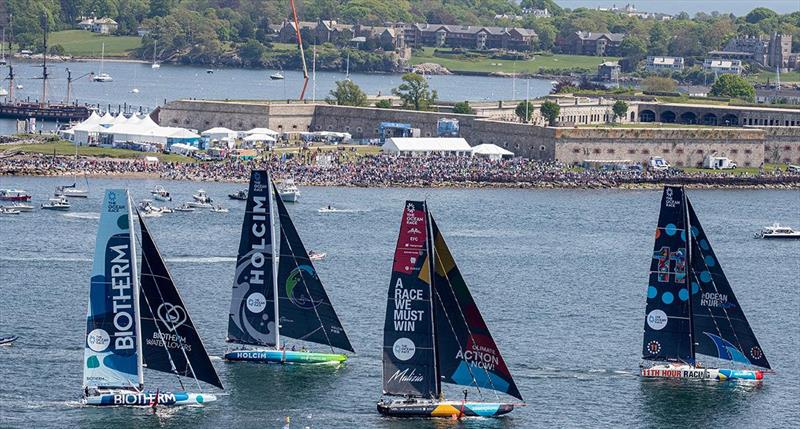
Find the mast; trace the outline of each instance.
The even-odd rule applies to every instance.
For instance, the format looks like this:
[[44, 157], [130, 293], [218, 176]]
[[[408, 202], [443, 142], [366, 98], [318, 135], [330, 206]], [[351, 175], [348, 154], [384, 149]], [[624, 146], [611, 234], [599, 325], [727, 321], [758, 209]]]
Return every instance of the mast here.
[[279, 309], [278, 286], [278, 257], [279, 253], [275, 235], [275, 226], [274, 209], [273, 196], [280, 197], [277, 195], [273, 195], [273, 188], [271, 174], [267, 173], [267, 186], [269, 190], [269, 206], [270, 216], [269, 220], [270, 224], [271, 245], [272, 253], [272, 275], [273, 297], [275, 320], [275, 344], [276, 350], [280, 350], [280, 320]]
[[436, 395], [437, 399], [442, 393], [441, 387], [440, 368], [437, 343], [437, 334], [434, 303], [435, 296], [433, 283], [435, 280], [435, 262], [436, 260], [434, 252], [435, 247], [433, 243], [435, 239], [433, 235], [433, 231], [430, 213], [427, 204], [427, 200], [424, 203], [426, 218], [426, 224], [428, 240], [427, 241], [429, 262], [430, 290], [431, 319], [433, 340], [432, 345], [434, 357], [434, 371]]
[[128, 213], [131, 249], [131, 269], [133, 280], [133, 294], [136, 330], [136, 341], [138, 378], [139, 384], [138, 388], [142, 389], [144, 385], [143, 367], [142, 332], [141, 327], [140, 298], [140, 282], [138, 268], [135, 231], [135, 222], [133, 222], [133, 206], [134, 202], [129, 193], [127, 194], [128, 202]]
[[9, 82], [8, 99], [9, 101], [13, 101], [14, 97], [14, 78], [15, 76], [13, 72], [13, 66], [9, 64], [9, 71], [8, 78]]
[[686, 244], [687, 253], [686, 254], [686, 286], [688, 294], [687, 304], [689, 308], [689, 330], [690, 350], [692, 361], [692, 366], [696, 366], [696, 358], [694, 332], [694, 328], [692, 296], [692, 288], [691, 284], [692, 274], [692, 245], [691, 227], [688, 204], [688, 199], [685, 188], [683, 188], [683, 210], [685, 226]]
[[42, 87], [42, 95], [41, 104], [47, 104], [47, 80], [48, 76], [47, 69], [47, 43], [48, 23], [48, 19], [45, 14], [44, 21], [44, 25], [43, 40], [44, 44], [43, 59]]

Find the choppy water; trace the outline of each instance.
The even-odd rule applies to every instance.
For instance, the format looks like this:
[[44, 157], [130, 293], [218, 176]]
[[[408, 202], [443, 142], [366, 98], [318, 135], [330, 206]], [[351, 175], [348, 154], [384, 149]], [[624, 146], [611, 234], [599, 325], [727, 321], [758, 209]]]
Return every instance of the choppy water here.
[[[75, 199], [71, 213], [36, 212], [0, 218], [0, 335], [14, 333], [21, 337], [13, 347], [0, 348], [0, 427], [283, 427], [285, 416], [292, 416], [291, 428], [412, 427], [522, 428], [539, 427], [787, 427], [800, 425], [800, 359], [799, 283], [800, 243], [753, 240], [750, 235], [762, 226], [777, 221], [800, 226], [800, 194], [796, 191], [690, 191], [690, 197], [762, 346], [776, 370], [763, 385], [647, 381], [637, 378], [648, 268], [660, 191], [496, 190], [303, 188], [302, 202], [288, 207], [308, 248], [328, 252], [328, 259], [315, 265], [358, 353], [342, 369], [215, 363], [226, 390], [220, 400], [205, 407], [162, 410], [155, 416], [145, 409], [94, 409], [80, 406], [81, 366], [88, 288], [100, 200], [104, 187], [130, 187], [137, 198], [145, 198], [156, 180], [92, 180], [89, 200]], [[387, 286], [403, 201], [408, 198], [426, 198], [528, 404], [503, 419], [454, 421], [393, 420], [380, 417], [374, 408], [381, 391], [380, 351]], [[243, 205], [224, 198], [239, 185], [169, 181], [166, 185], [180, 203], [200, 187], [232, 209], [230, 213], [176, 213], [148, 220], [152, 231], [211, 355], [223, 354], [229, 296]], [[63, 179], [1, 177], [0, 187], [21, 187], [33, 192], [38, 206]], [[148, 387], [175, 388], [175, 379], [146, 370]], [[358, 212], [321, 214], [316, 209], [328, 204]]]

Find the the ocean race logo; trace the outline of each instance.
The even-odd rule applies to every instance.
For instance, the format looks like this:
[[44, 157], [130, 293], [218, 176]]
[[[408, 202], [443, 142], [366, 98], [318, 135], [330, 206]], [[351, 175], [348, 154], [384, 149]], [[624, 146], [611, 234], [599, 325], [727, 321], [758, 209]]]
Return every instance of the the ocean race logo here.
[[263, 312], [266, 307], [267, 302], [265, 296], [259, 292], [255, 292], [247, 297], [246, 304], [248, 310], [253, 313], [259, 313]]
[[116, 213], [122, 211], [126, 209], [126, 205], [123, 203], [118, 203], [118, 197], [116, 192], [108, 192], [107, 197], [107, 204], [106, 211], [110, 213]]
[[650, 328], [654, 330], [661, 330], [667, 326], [668, 320], [667, 314], [663, 311], [659, 309], [655, 309], [650, 312], [646, 317], [647, 323]]
[[408, 338], [403, 337], [396, 340], [393, 345], [392, 350], [394, 355], [398, 360], [402, 361], [406, 361], [410, 359], [414, 356], [416, 350], [416, 346], [412, 340]]
[[[322, 299], [315, 300], [310, 296], [310, 292], [304, 280], [304, 275], [316, 282], [317, 276], [313, 268], [309, 265], [300, 265], [291, 271], [286, 280], [285, 285], [286, 294], [292, 304], [300, 308], [308, 310], [315, 308], [320, 305], [323, 301]], [[302, 282], [301, 288], [297, 285]]]
[[670, 208], [674, 208], [678, 206], [680, 204], [680, 200], [676, 199], [673, 198], [673, 189], [671, 188], [667, 188], [665, 192], [665, 206]]
[[184, 323], [187, 321], [188, 316], [184, 308], [178, 305], [174, 305], [168, 302], [164, 302], [158, 307], [156, 312], [158, 317], [161, 321], [170, 331], [174, 331]]
[[87, 344], [90, 349], [96, 352], [103, 352], [109, 347], [110, 343], [110, 336], [105, 330], [101, 329], [93, 329], [87, 336]]

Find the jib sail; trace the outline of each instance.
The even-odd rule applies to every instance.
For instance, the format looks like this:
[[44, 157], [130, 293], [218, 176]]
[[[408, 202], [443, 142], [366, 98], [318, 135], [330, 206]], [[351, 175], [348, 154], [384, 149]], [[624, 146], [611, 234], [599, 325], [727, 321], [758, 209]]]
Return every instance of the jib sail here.
[[383, 393], [391, 395], [406, 395], [435, 398], [439, 396], [440, 386], [436, 364], [431, 292], [431, 274], [428, 237], [429, 235], [427, 209], [424, 202], [407, 201], [404, 210], [393, 262], [393, 266], [389, 288], [384, 330], [383, 359]]
[[693, 312], [692, 312], [697, 353], [741, 363], [771, 368], [743, 312], [701, 225], [691, 205], [688, 204], [692, 237], [692, 281], [691, 285]]
[[280, 332], [283, 336], [330, 346], [353, 352], [352, 346], [313, 265], [284, 204], [273, 185], [273, 190], [280, 222], [280, 252], [278, 276], [278, 286], [280, 325]]
[[687, 202], [683, 188], [668, 186], [664, 189], [655, 237], [655, 244], [651, 264], [647, 294], [646, 315], [642, 355], [645, 360], [678, 361], [694, 364], [694, 352], [692, 343], [691, 308], [687, 286], [687, 275], [686, 206]]
[[436, 325], [438, 362], [442, 381], [455, 384], [496, 390], [521, 399], [521, 395], [479, 310], [432, 216], [429, 216], [434, 240], [433, 259], [435, 263], [435, 274], [433, 284], [434, 317]]
[[131, 225], [132, 210], [127, 190], [112, 189], [106, 191], [102, 208], [92, 272], [86, 330], [86, 341], [84, 355], [84, 387], [142, 387], [139, 329], [137, 318], [138, 298], [136, 254]]
[[150, 235], [142, 218], [138, 213], [142, 239], [141, 288], [141, 319], [144, 363], [147, 368], [193, 378], [223, 388], [222, 384], [209, 358], [206, 350], [155, 243]]
[[272, 281], [273, 270], [272, 259], [272, 231], [270, 219], [270, 192], [268, 174], [264, 171], [253, 170], [251, 175], [244, 219], [240, 238], [235, 277], [233, 286], [226, 341], [234, 343], [271, 346], [276, 344], [276, 331]]

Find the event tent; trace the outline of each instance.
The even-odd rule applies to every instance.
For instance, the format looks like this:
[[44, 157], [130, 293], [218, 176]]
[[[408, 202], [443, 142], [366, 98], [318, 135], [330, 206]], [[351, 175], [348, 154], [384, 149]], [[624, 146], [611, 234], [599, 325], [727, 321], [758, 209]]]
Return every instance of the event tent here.
[[393, 137], [388, 139], [382, 147], [382, 151], [388, 153], [403, 156], [421, 156], [434, 155], [467, 156], [471, 154], [472, 149], [465, 139], [461, 138], [451, 137], [447, 138], [443, 137], [419, 138], [409, 137]]
[[499, 160], [505, 157], [513, 157], [514, 153], [494, 144], [480, 144], [472, 148], [472, 152], [473, 156], [479, 156], [486, 157], [492, 160]]

